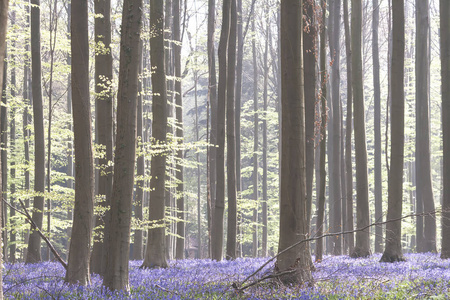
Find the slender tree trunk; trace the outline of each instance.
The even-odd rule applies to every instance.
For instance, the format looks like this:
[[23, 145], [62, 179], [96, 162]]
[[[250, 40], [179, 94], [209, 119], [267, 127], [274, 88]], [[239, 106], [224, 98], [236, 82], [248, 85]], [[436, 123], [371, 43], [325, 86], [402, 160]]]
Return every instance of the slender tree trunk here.
[[[45, 153], [44, 136], [43, 113], [41, 69], [40, 28], [40, 0], [31, 0], [31, 35], [32, 79], [33, 118], [34, 122], [35, 150], [34, 191], [40, 195], [34, 197], [32, 218], [38, 228], [42, 229], [44, 204], [44, 199], [43, 195], [45, 188]], [[28, 245], [26, 263], [36, 263], [41, 261], [41, 238], [37, 231], [33, 230], [30, 235]]]
[[215, 0], [208, 0], [208, 26], [207, 41], [208, 63], [208, 98], [211, 110], [211, 123], [210, 142], [211, 146], [208, 147], [209, 154], [208, 158], [209, 168], [208, 180], [209, 180], [207, 209], [208, 213], [208, 253], [211, 258], [211, 244], [212, 222], [212, 217], [214, 213], [216, 192], [216, 154], [217, 134], [217, 83], [216, 78], [215, 55], [214, 37], [215, 27]]
[[[8, 174], [7, 170], [8, 162], [8, 155], [7, 151], [8, 147], [8, 130], [7, 126], [8, 122], [7, 109], [7, 62], [5, 62], [3, 69], [3, 77], [5, 80], [3, 81], [1, 97], [0, 120], [0, 142], [1, 148], [0, 152], [1, 166], [1, 178], [2, 199], [7, 200], [8, 194]], [[2, 205], [2, 229], [1, 233], [2, 237], [2, 241], [4, 246], [2, 249], [3, 260], [6, 262], [8, 261], [8, 257], [7, 253], [8, 247], [8, 231], [6, 226], [8, 222], [7, 207], [6, 205]], [[7, 57], [7, 54], [4, 55]]]
[[[312, 195], [312, 190], [314, 170], [314, 149], [315, 143], [314, 138], [315, 116], [316, 88], [316, 32], [314, 11], [316, 6], [312, 0], [305, 0], [303, 3], [305, 16], [303, 24], [304, 28], [304, 34], [303, 38], [304, 44], [303, 52], [304, 58], [304, 70], [305, 74], [304, 78], [305, 82], [305, 117], [306, 151], [306, 180], [307, 202], [307, 220], [311, 219]], [[310, 222], [308, 221], [307, 224], [308, 228], [308, 232], [310, 232]]]
[[[320, 159], [319, 166], [320, 172], [318, 197], [317, 220], [316, 226], [317, 236], [323, 235], [324, 229], [325, 196], [326, 176], [325, 162], [326, 156], [326, 136], [327, 114], [326, 100], [327, 90], [327, 84], [328, 76], [326, 66], [326, 34], [325, 23], [327, 2], [322, 0], [321, 16], [322, 18], [320, 32], [320, 63], [321, 85], [320, 97], [321, 103], [320, 114], [321, 112], [320, 133]], [[316, 261], [321, 261], [323, 256], [323, 240], [319, 239], [316, 244], [316, 255], [315, 257]]]
[[[395, 116], [392, 120], [391, 133], [391, 158], [388, 187], [388, 207], [387, 220], [398, 219], [402, 214], [402, 199], [404, 147], [404, 66], [405, 31], [404, 0], [397, 0], [393, 2], [393, 42], [391, 83], [392, 87], [392, 115]], [[401, 221], [396, 221], [387, 223], [386, 228], [386, 240], [385, 249], [381, 261], [386, 262], [394, 262], [404, 260], [402, 255], [401, 234]]]
[[[333, 62], [332, 67], [332, 95], [331, 99], [332, 107], [332, 122], [333, 124], [331, 129], [332, 133], [332, 157], [330, 165], [331, 169], [330, 173], [331, 177], [332, 191], [330, 199], [333, 209], [332, 213], [333, 217], [333, 221], [330, 227], [331, 232], [339, 232], [343, 230], [342, 223], [341, 174], [340, 168], [341, 166], [340, 156], [341, 144], [341, 131], [340, 98], [340, 14], [341, 0], [332, 0], [330, 4], [332, 13], [330, 19], [333, 25], [331, 31], [330, 44], [331, 58]], [[336, 255], [342, 254], [342, 239], [338, 236], [332, 238], [332, 253]]]
[[[357, 200], [357, 228], [362, 228], [369, 225], [370, 219], [369, 210], [368, 187], [367, 155], [365, 121], [365, 115], [363, 85], [362, 58], [362, 46], [361, 42], [362, 20], [362, 0], [352, 0], [351, 34], [352, 68], [352, 81], [353, 93], [354, 113], [355, 135], [356, 180]], [[356, 242], [354, 250], [352, 253], [352, 257], [365, 257], [370, 255], [370, 241], [369, 230], [356, 232]]]
[[225, 197], [224, 155], [225, 139], [225, 112], [227, 97], [227, 58], [228, 40], [230, 33], [230, 25], [231, 5], [230, 0], [224, 0], [223, 2], [222, 15], [222, 26], [219, 44], [218, 54], [219, 70], [218, 98], [217, 115], [216, 121], [217, 125], [217, 137], [216, 160], [216, 192], [214, 214], [212, 221], [211, 238], [211, 258], [217, 260], [222, 260], [223, 250], [223, 221]]
[[[167, 126], [167, 99], [166, 80], [164, 54], [164, 4], [162, 0], [150, 0], [150, 28], [154, 28], [154, 34], [150, 39], [150, 53], [151, 65], [153, 70], [152, 77], [153, 96], [152, 107], [153, 116], [152, 129], [152, 146], [156, 148], [157, 145], [164, 146], [166, 142]], [[150, 202], [150, 208], [149, 219], [155, 227], [148, 230], [148, 237], [146, 251], [142, 267], [148, 268], [161, 267], [167, 267], [166, 253], [165, 226], [165, 201], [164, 192], [165, 188], [166, 156], [164, 152], [159, 155], [154, 155], [151, 159]]]
[[[3, 67], [6, 49], [6, 40], [7, 28], [8, 12], [9, 0], [0, 0], [0, 70], [3, 70]], [[0, 299], [3, 299], [2, 274], [1, 268], [0, 269]], [[7, 80], [3, 76], [2, 72], [0, 72], [0, 86], [3, 85], [3, 80]], [[0, 260], [0, 267], [2, 268], [2, 263]], [[1, 227], [2, 220], [0, 219], [0, 225]], [[0, 204], [0, 208], [4, 205], [2, 204], [4, 203]], [[0, 232], [2, 228], [0, 228]], [[0, 168], [1, 171], [1, 165]], [[1, 219], [1, 213], [0, 216]]]
[[68, 267], [65, 280], [72, 285], [76, 283], [87, 286], [90, 282], [89, 265], [92, 232], [94, 192], [94, 175], [93, 154], [91, 132], [92, 134], [89, 88], [89, 54], [88, 31], [88, 5], [87, 1], [77, 1], [72, 3], [71, 18], [71, 32], [72, 42], [71, 47], [72, 59], [78, 63], [72, 65], [72, 90], [73, 100], [72, 104], [74, 128], [74, 144], [76, 165], [75, 166], [75, 201], [73, 217], [73, 226], [70, 244], [68, 262]]
[[441, 70], [442, 92], [442, 117], [443, 139], [443, 175], [442, 224], [442, 247], [441, 258], [444, 259], [450, 258], [450, 86], [446, 81], [450, 76], [450, 2], [446, 0], [440, 0], [440, 24], [441, 32], [440, 36], [441, 56]]
[[[374, 89], [374, 130], [375, 138], [374, 136], [375, 144], [374, 155], [375, 197], [375, 221], [379, 222], [383, 221], [382, 202], [382, 180], [381, 147], [381, 107], [380, 84], [380, 70], [379, 53], [378, 38], [379, 16], [379, 0], [373, 0], [373, 15], [372, 22], [373, 26], [372, 31], [372, 47], [373, 67]], [[381, 226], [376, 226], [375, 231], [375, 253], [381, 253], [382, 249], [383, 227]]]
[[[138, 80], [137, 118], [136, 126], [137, 138], [137, 152], [139, 156], [135, 159], [137, 160], [136, 167], [136, 184], [134, 204], [134, 213], [140, 227], [143, 226], [143, 207], [145, 183], [145, 156], [143, 144], [145, 142], [143, 132], [143, 97], [144, 99], [143, 79]], [[134, 239], [132, 257], [135, 260], [143, 260], [143, 232], [142, 228], [140, 228], [134, 231]], [[139, 43], [139, 68], [138, 73], [141, 77], [143, 73], [143, 43], [142, 39]]]
[[[350, 31], [348, 7], [348, 0], [344, 0], [343, 7], [344, 5], [344, 18], [345, 38], [346, 54], [347, 76], [347, 107], [346, 126], [345, 149], [346, 188], [347, 193], [346, 194], [346, 223], [345, 231], [352, 231], [354, 227], [353, 212], [353, 177], [352, 154], [352, 133], [353, 107], [352, 72], [352, 67]], [[344, 235], [344, 243], [348, 247], [349, 253], [352, 253], [354, 249], [354, 233]]]
[[[105, 149], [106, 153], [98, 159], [98, 164], [101, 170], [98, 175], [98, 199], [97, 206], [103, 209], [110, 206], [111, 198], [113, 175], [109, 162], [113, 160], [113, 97], [110, 84], [113, 77], [111, 43], [111, 4], [110, 0], [94, 0], [94, 9], [97, 16], [94, 24], [96, 48], [95, 63], [95, 81], [96, 103], [96, 129], [98, 138], [97, 142]], [[94, 242], [91, 263], [92, 272], [105, 276], [106, 257], [109, 248], [106, 243], [107, 232], [110, 228], [108, 221], [110, 215], [108, 211], [105, 215], [97, 215], [95, 218], [95, 227]]]
[[[416, 157], [416, 180], [417, 184], [416, 195], [416, 210], [421, 204], [420, 210], [426, 213], [435, 211], [434, 198], [432, 184], [430, 160], [430, 126], [429, 93], [429, 44], [430, 40], [429, 31], [429, 0], [416, 0], [416, 59], [415, 63], [416, 81], [416, 149], [415, 153]], [[429, 252], [436, 252], [436, 222], [434, 216], [425, 216], [423, 232], [417, 233], [423, 236], [423, 243], [422, 247], [418, 247], [418, 251]]]
[[[16, 186], [15, 182], [16, 172], [16, 161], [15, 163], [16, 151], [15, 149], [16, 145], [16, 129], [15, 118], [16, 110], [15, 106], [11, 106], [10, 119], [10, 155], [11, 159], [10, 168], [11, 185], [10, 186], [10, 204], [15, 207], [15, 198]], [[12, 53], [10, 57], [11, 63], [11, 70], [10, 93], [11, 97], [13, 100], [16, 96], [16, 80], [15, 55]], [[11, 230], [10, 235], [10, 243], [9, 248], [10, 252], [9, 257], [9, 262], [14, 263], [16, 262], [16, 234], [15, 230]], [[11, 208], [10, 213], [10, 223], [12, 228], [15, 228], [16, 224], [15, 219], [15, 210]], [[11, 24], [15, 26], [15, 11], [12, 11]], [[15, 50], [16, 44], [14, 40], [12, 42], [12, 49]]]
[[[253, 225], [252, 248], [252, 256], [257, 258], [258, 252], [258, 133], [259, 120], [258, 117], [258, 71], [257, 56], [256, 43], [256, 39], [252, 39], [252, 46], [253, 68], [253, 98], [254, 120], [254, 132], [253, 155], [252, 159], [253, 169], [252, 177], [253, 191], [252, 197], [254, 201], [253, 213], [252, 220]], [[255, 16], [253, 16], [252, 25], [252, 30], [255, 31]], [[266, 66], [266, 61], [265, 59], [264, 64], [265, 68]], [[263, 71], [266, 73], [266, 67]], [[266, 55], [266, 51], [264, 55]], [[267, 45], [267, 39], [266, 42]]]
[[226, 114], [227, 120], [226, 126], [227, 142], [227, 174], [228, 218], [226, 253], [226, 259], [236, 259], [236, 245], [237, 223], [237, 201], [236, 178], [236, 145], [235, 122], [235, 84], [236, 62], [236, 48], [237, 26], [237, 15], [236, 0], [231, 0], [230, 19], [230, 32], [228, 44], [227, 87], [227, 110]]
[[[180, 21], [180, 0], [173, 0], [173, 16], [174, 40], [175, 42], [173, 46], [174, 53], [175, 81], [175, 93], [176, 115], [177, 124], [176, 135], [179, 146], [177, 153], [176, 178], [177, 182], [176, 200], [177, 204], [177, 232], [176, 255], [177, 259], [184, 259], [185, 241], [185, 230], [184, 199], [183, 166], [181, 162], [184, 156], [184, 151], [182, 150], [182, 146], [184, 135], [183, 129], [182, 106], [181, 66], [181, 44]], [[198, 237], [200, 243], [201, 236], [199, 230]], [[197, 132], [197, 141], [198, 139], [198, 130]]]
[[[281, 0], [281, 33], [282, 103], [282, 128], [281, 167], [280, 224], [279, 253], [299, 240], [306, 238], [308, 234], [306, 203], [306, 161], [305, 110], [303, 71], [303, 50], [302, 1], [294, 0]], [[294, 272], [280, 277], [282, 282], [300, 284], [313, 282], [310, 267], [312, 263], [308, 243], [303, 243], [277, 257], [276, 270], [282, 272], [294, 268]]]

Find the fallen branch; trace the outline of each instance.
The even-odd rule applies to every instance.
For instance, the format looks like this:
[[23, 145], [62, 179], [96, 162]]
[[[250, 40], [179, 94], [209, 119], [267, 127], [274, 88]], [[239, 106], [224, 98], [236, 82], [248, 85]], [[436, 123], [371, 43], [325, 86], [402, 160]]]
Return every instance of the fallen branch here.
[[3, 202], [7, 204], [10, 208], [21, 214], [25, 217], [27, 221], [46, 243], [53, 254], [57, 260], [61, 263], [63, 267], [67, 270], [68, 267], [67, 264], [61, 257], [50, 241], [42, 232], [33, 220], [27, 209], [25, 205], [21, 199], [18, 199], [24, 211], [21, 211], [9, 203], [4, 199], [3, 198]]
[[[254, 272], [247, 277], [240, 283], [233, 283], [232, 287], [239, 292], [241, 292], [246, 289], [264, 280], [268, 279], [269, 276], [266, 276], [247, 285], [243, 286], [243, 284], [260, 272], [263, 268], [282, 254], [303, 243], [314, 241], [328, 237], [334, 237], [357, 232], [363, 231], [371, 227], [376, 226], [384, 225], [388, 223], [400, 221], [407, 218], [423, 216], [427, 216], [436, 215], [442, 211], [436, 211], [414, 214], [410, 214], [403, 216], [399, 218], [387, 220], [382, 222], [376, 222], [360, 228], [354, 230], [348, 231], [344, 231], [337, 233], [330, 233], [322, 235], [317, 237], [313, 237], [301, 240], [288, 247], [281, 251], [271, 258], [260, 267]], [[272, 274], [272, 276], [277, 277], [282, 273]]]

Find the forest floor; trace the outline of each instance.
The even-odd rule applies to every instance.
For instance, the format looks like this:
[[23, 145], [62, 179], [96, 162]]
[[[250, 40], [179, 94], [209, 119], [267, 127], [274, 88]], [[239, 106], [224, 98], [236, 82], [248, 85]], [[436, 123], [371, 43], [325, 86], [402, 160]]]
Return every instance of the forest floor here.
[[[100, 276], [93, 275], [89, 287], [71, 286], [64, 283], [65, 270], [59, 263], [51, 262], [30, 265], [18, 264], [5, 264], [3, 274], [5, 299], [450, 299], [450, 260], [441, 260], [438, 254], [405, 254], [406, 262], [392, 263], [380, 263], [378, 254], [362, 259], [353, 259], [346, 256], [326, 256], [321, 263], [315, 263], [316, 270], [312, 273], [316, 284], [312, 287], [283, 287], [275, 282], [262, 282], [239, 293], [232, 286], [234, 282], [240, 285], [244, 279], [258, 269], [269, 258], [244, 258], [233, 261], [189, 260], [171, 261], [168, 269], [139, 269], [141, 261], [130, 261], [130, 292], [112, 292], [103, 290]], [[250, 283], [254, 280], [269, 275], [273, 268], [272, 262], [254, 277], [245, 283]]]

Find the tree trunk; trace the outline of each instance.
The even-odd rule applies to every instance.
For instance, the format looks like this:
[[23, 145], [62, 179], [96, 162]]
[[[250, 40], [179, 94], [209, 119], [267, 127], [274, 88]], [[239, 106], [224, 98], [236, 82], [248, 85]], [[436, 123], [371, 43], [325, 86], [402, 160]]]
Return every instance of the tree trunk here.
[[[176, 252], [176, 259], [184, 259], [185, 239], [184, 190], [183, 174], [184, 172], [182, 162], [184, 155], [184, 151], [182, 150], [182, 146], [184, 135], [183, 129], [182, 106], [181, 66], [181, 44], [180, 21], [180, 0], [173, 0], [173, 16], [174, 40], [175, 42], [173, 46], [174, 55], [175, 81], [175, 93], [176, 115], [176, 135], [178, 143], [176, 172], [177, 188], [176, 192], [177, 212], [177, 229]], [[200, 242], [200, 231], [198, 238]], [[197, 135], [197, 141], [198, 139], [198, 133]]]
[[103, 285], [112, 290], [129, 290], [128, 275], [128, 265], [130, 246], [131, 219], [136, 155], [136, 139], [138, 88], [138, 76], [140, 57], [140, 36], [142, 12], [142, 0], [125, 0], [122, 16], [122, 27], [119, 78], [117, 117], [117, 129], [116, 144], [114, 156], [114, 171], [113, 186], [111, 198], [110, 223], [107, 239], [108, 250]]
[[[345, 39], [346, 54], [347, 76], [347, 109], [346, 124], [345, 147], [346, 191], [346, 212], [345, 231], [352, 231], [354, 227], [353, 212], [353, 177], [352, 154], [352, 133], [353, 107], [352, 72], [352, 58], [349, 21], [348, 4], [348, 0], [344, 0], [343, 7], [344, 5], [344, 17]], [[348, 247], [349, 253], [352, 253], [354, 249], [354, 233], [349, 233], [344, 236], [344, 244]]]
[[209, 170], [208, 178], [209, 182], [208, 193], [208, 203], [207, 207], [208, 213], [208, 253], [211, 258], [211, 245], [212, 223], [212, 217], [214, 213], [216, 192], [216, 154], [217, 134], [217, 83], [216, 78], [215, 55], [214, 37], [215, 27], [215, 0], [208, 0], [208, 26], [207, 41], [208, 63], [208, 98], [211, 109], [211, 123], [210, 142], [211, 146], [208, 147], [209, 154], [208, 158]]
[[[388, 206], [387, 221], [401, 217], [402, 213], [402, 197], [404, 149], [404, 55], [405, 39], [404, 8], [404, 0], [393, 1], [393, 37], [392, 70], [391, 82], [392, 90], [392, 115], [395, 116], [391, 121], [391, 157], [388, 186]], [[386, 240], [385, 249], [381, 261], [386, 262], [394, 262], [404, 260], [402, 255], [401, 234], [401, 221], [394, 221], [386, 224]]]
[[[8, 122], [7, 109], [7, 63], [5, 61], [3, 71], [3, 77], [5, 79], [2, 85], [1, 101], [0, 116], [0, 142], [1, 148], [0, 152], [1, 166], [1, 172], [2, 180], [1, 178], [2, 199], [7, 200], [8, 192], [8, 174], [7, 170], [8, 160], [8, 155], [7, 151], [8, 147], [8, 130], [7, 126]], [[1, 233], [2, 237], [2, 241], [4, 246], [2, 249], [3, 259], [6, 263], [8, 261], [8, 257], [7, 253], [8, 247], [8, 231], [6, 226], [8, 222], [7, 207], [6, 205], [3, 205], [1, 210], [2, 216], [2, 229]], [[7, 57], [7, 54], [4, 55]]]
[[[326, 158], [326, 136], [327, 114], [326, 100], [328, 76], [326, 66], [326, 38], [325, 21], [327, 2], [324, 0], [322, 3], [322, 19], [320, 31], [320, 63], [321, 85], [320, 97], [321, 103], [320, 114], [321, 112], [320, 135], [320, 160], [319, 164], [320, 174], [319, 183], [317, 215], [316, 231], [316, 236], [320, 236], [323, 235], [324, 229], [325, 196], [326, 176], [325, 162]], [[319, 239], [316, 243], [316, 248], [315, 257], [316, 261], [321, 261], [323, 256], [323, 240]]]
[[[369, 225], [370, 219], [369, 210], [368, 187], [367, 154], [366, 142], [364, 96], [363, 91], [362, 53], [361, 35], [362, 27], [362, 0], [352, 0], [351, 34], [352, 64], [352, 80], [354, 108], [355, 140], [356, 175], [357, 205], [357, 228], [361, 228]], [[370, 255], [370, 241], [369, 230], [356, 232], [356, 242], [354, 250], [351, 255], [354, 257], [365, 257]]]
[[[281, 0], [281, 33], [282, 107], [282, 126], [281, 169], [280, 222], [279, 253], [298, 241], [306, 238], [308, 234], [306, 203], [306, 162], [305, 109], [303, 70], [303, 50], [302, 1], [294, 0]], [[283, 272], [294, 268], [295, 272], [279, 277], [283, 283], [312, 284], [312, 278], [310, 266], [312, 265], [308, 243], [303, 243], [278, 256], [276, 265], [277, 271]]]
[[226, 252], [226, 259], [236, 259], [236, 245], [237, 223], [237, 206], [236, 173], [236, 146], [235, 123], [235, 87], [236, 53], [237, 21], [237, 15], [236, 0], [231, 0], [230, 19], [230, 32], [228, 44], [227, 87], [227, 109], [226, 113], [227, 121], [226, 125], [227, 143], [227, 185], [228, 207], [227, 216], [228, 214], [228, 220]]
[[219, 70], [218, 100], [216, 124], [217, 122], [217, 137], [216, 160], [216, 192], [214, 214], [212, 221], [211, 238], [211, 258], [217, 260], [221, 260], [223, 251], [223, 224], [225, 189], [224, 162], [225, 132], [225, 112], [227, 97], [227, 58], [228, 40], [230, 33], [230, 17], [231, 5], [230, 0], [224, 0], [223, 2], [222, 15], [222, 26], [218, 50]]
[[[380, 68], [379, 53], [378, 38], [379, 16], [379, 0], [373, 0], [373, 13], [372, 46], [373, 67], [374, 89], [374, 138], [375, 142], [374, 149], [374, 170], [375, 184], [374, 188], [375, 200], [375, 222], [383, 222], [382, 199], [382, 180], [381, 147], [381, 107], [380, 84]], [[381, 253], [382, 249], [383, 227], [381, 226], [376, 226], [375, 231], [375, 253]]]
[[[110, 85], [113, 77], [112, 63], [111, 36], [111, 4], [110, 0], [94, 0], [94, 7], [96, 16], [94, 25], [95, 35], [96, 50], [95, 61], [95, 82], [96, 104], [96, 127], [98, 138], [97, 142], [105, 149], [106, 154], [98, 158], [98, 164], [100, 168], [98, 179], [98, 199], [97, 206], [103, 209], [110, 206], [111, 198], [113, 175], [112, 168], [109, 163], [113, 158], [113, 96]], [[110, 228], [108, 221], [110, 213], [108, 212], [103, 215], [97, 215], [95, 218], [95, 225], [94, 242], [91, 263], [92, 272], [105, 276], [106, 256], [109, 248], [106, 243], [107, 232]]]
[[67, 283], [86, 285], [90, 284], [89, 264], [93, 219], [94, 185], [94, 175], [93, 154], [91, 132], [92, 134], [89, 88], [89, 54], [88, 31], [88, 5], [87, 1], [77, 1], [72, 3], [71, 14], [71, 34], [72, 40], [71, 47], [72, 59], [78, 63], [72, 65], [72, 93], [73, 99], [72, 103], [74, 132], [74, 144], [76, 165], [75, 166], [75, 200], [73, 216], [73, 226], [69, 249], [68, 266], [65, 279]]
[[[10, 191], [10, 204], [15, 207], [15, 199], [16, 186], [15, 182], [16, 172], [16, 164], [15, 160], [16, 154], [16, 127], [15, 118], [16, 110], [15, 106], [12, 105], [10, 115], [10, 158], [11, 156], [10, 171], [11, 182]], [[12, 53], [10, 57], [12, 67], [11, 68], [11, 72], [10, 91], [11, 99], [15, 99], [16, 95], [16, 80], [15, 55]], [[10, 243], [9, 248], [10, 252], [9, 257], [9, 262], [14, 263], [16, 262], [16, 234], [15, 230], [11, 230], [10, 235]], [[10, 209], [10, 225], [14, 229], [16, 225], [15, 216], [16, 214], [14, 209]], [[12, 11], [11, 24], [14, 25], [15, 23], [15, 11]], [[15, 50], [16, 44], [14, 40], [12, 42], [12, 49]]]
[[[303, 38], [304, 46], [303, 50], [304, 64], [304, 74], [305, 113], [306, 154], [306, 172], [307, 220], [311, 219], [312, 195], [312, 188], [314, 172], [314, 150], [315, 142], [314, 138], [315, 116], [316, 88], [316, 32], [314, 10], [314, 4], [312, 0], [307, 0], [303, 2], [305, 18], [303, 23], [304, 29], [304, 34]], [[308, 221], [307, 224], [308, 228], [308, 232], [310, 232], [310, 222]]]
[[[254, 120], [253, 129], [254, 127], [253, 159], [252, 157], [253, 171], [252, 176], [253, 192], [252, 196], [254, 203], [252, 221], [253, 225], [252, 248], [252, 256], [257, 258], [258, 252], [258, 133], [259, 122], [258, 115], [258, 71], [256, 43], [256, 39], [252, 39], [253, 72], [253, 98]], [[264, 71], [266, 74], [267, 60], [267, 52], [266, 50], [264, 60]], [[252, 30], [255, 31], [255, 16], [253, 16], [252, 25]], [[267, 38], [266, 40], [266, 46], [267, 44]]]
[[[9, 0], [0, 0], [0, 70], [3, 70], [3, 67], [6, 49], [6, 42], [7, 26], [8, 14], [8, 10]], [[0, 261], [0, 299], [3, 299], [2, 274], [1, 268], [3, 263]], [[3, 85], [3, 80], [7, 80], [3, 76], [3, 72], [0, 72], [0, 86]], [[1, 222], [2, 222], [0, 213], [0, 232], [1, 230]], [[0, 210], [3, 205], [3, 203], [0, 204]], [[0, 168], [1, 171], [1, 165]]]
[[440, 24], [441, 32], [440, 36], [441, 56], [441, 70], [442, 92], [442, 117], [443, 139], [443, 180], [442, 229], [442, 243], [441, 258], [444, 259], [450, 258], [450, 86], [446, 81], [450, 76], [450, 2], [446, 0], [440, 0]]
[[[137, 157], [136, 170], [136, 184], [134, 204], [134, 215], [138, 222], [140, 228], [136, 229], [134, 232], [134, 239], [132, 255], [133, 260], [143, 260], [143, 231], [141, 227], [143, 227], [143, 207], [145, 183], [145, 156], [143, 143], [145, 142], [143, 131], [143, 100], [145, 91], [143, 88], [143, 79], [140, 80], [138, 80], [138, 89], [137, 110], [137, 120], [136, 125], [137, 139], [137, 143], [136, 147], [138, 148], [137, 153], [140, 155]], [[143, 41], [141, 40], [139, 44], [139, 68], [138, 73], [141, 77], [143, 73]]]
[[[32, 88], [33, 110], [35, 145], [35, 160], [34, 179], [35, 177], [34, 191], [40, 195], [43, 195], [45, 188], [45, 153], [44, 136], [43, 113], [41, 70], [40, 28], [40, 0], [31, 0], [31, 46], [32, 68]], [[41, 238], [37, 231], [32, 230], [29, 239], [27, 254], [26, 263], [36, 263], [41, 261]], [[44, 204], [44, 196], [34, 196], [32, 218], [38, 228], [42, 229]]]
[[[420, 206], [420, 210], [426, 213], [435, 211], [434, 198], [432, 184], [430, 160], [430, 132], [429, 89], [429, 44], [430, 40], [429, 31], [429, 0], [416, 0], [416, 59], [415, 63], [416, 81], [416, 149], [415, 153], [416, 157], [416, 181], [417, 185], [416, 192], [416, 209]], [[418, 245], [418, 251], [425, 252], [436, 252], [436, 222], [434, 216], [425, 216], [423, 232], [417, 233], [423, 236], [423, 245]]]
[[[152, 77], [153, 96], [152, 107], [153, 116], [152, 129], [152, 147], [162, 146], [166, 143], [167, 123], [167, 101], [166, 80], [164, 54], [164, 2], [161, 0], [150, 0], [150, 28], [154, 28], [154, 34], [150, 39], [150, 53], [151, 65], [153, 70]], [[149, 219], [155, 227], [148, 230], [148, 237], [146, 251], [142, 267], [148, 268], [161, 267], [167, 267], [166, 253], [165, 226], [165, 199], [164, 195], [165, 187], [166, 159], [166, 155], [154, 155], [151, 159], [150, 204]]]

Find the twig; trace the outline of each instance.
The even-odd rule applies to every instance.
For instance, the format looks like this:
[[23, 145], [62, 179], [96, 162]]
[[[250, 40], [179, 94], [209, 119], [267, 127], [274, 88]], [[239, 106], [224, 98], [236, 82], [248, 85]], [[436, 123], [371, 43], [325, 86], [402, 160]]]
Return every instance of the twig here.
[[25, 216], [27, 221], [28, 221], [33, 228], [41, 237], [46, 243], [55, 257], [62, 265], [66, 270], [68, 269], [67, 262], [64, 261], [59, 254], [50, 241], [41, 231], [32, 218], [22, 200], [20, 198], [18, 199], [24, 211], [23, 212], [19, 210], [13, 206], [4, 199], [3, 198], [3, 202], [7, 204], [10, 207], [19, 213]]
[[173, 291], [171, 291], [157, 284], [155, 284], [155, 288], [156, 287], [160, 289], [165, 292], [174, 294], [179, 296], [179, 294], [177, 292]]
[[[259, 268], [254, 272], [247, 277], [240, 283], [233, 283], [233, 287], [238, 291], [242, 291], [252, 285], [243, 286], [244, 283], [257, 274], [266, 266], [275, 259], [282, 254], [303, 243], [317, 240], [328, 237], [334, 237], [347, 234], [363, 231], [371, 227], [376, 226], [384, 225], [388, 223], [399, 221], [407, 218], [414, 217], [432, 215], [442, 212], [443, 211], [436, 211], [415, 214], [409, 214], [402, 217], [381, 222], [376, 222], [354, 230], [349, 231], [345, 231], [337, 233], [330, 233], [319, 236], [301, 240], [286, 248], [278, 253], [273, 257], [266, 262]], [[262, 281], [261, 279], [256, 282]]]

